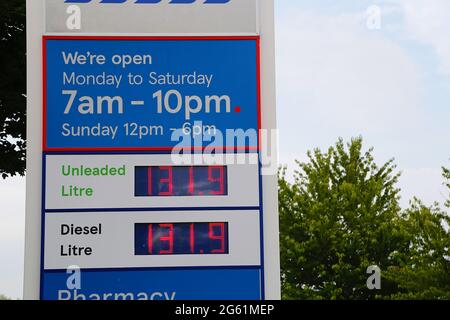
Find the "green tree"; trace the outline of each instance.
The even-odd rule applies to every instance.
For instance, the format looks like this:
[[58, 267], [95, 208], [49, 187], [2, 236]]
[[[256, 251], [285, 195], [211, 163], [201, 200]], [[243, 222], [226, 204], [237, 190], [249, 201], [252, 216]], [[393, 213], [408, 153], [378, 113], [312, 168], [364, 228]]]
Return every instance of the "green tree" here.
[[4, 295], [0, 294], [0, 301], [3, 300], [11, 300], [9, 298]]
[[[450, 216], [436, 204], [427, 208], [419, 199], [413, 199], [408, 210], [401, 210], [398, 203], [399, 197], [396, 185], [399, 177], [392, 160], [379, 167], [375, 163], [371, 150], [362, 152], [362, 138], [356, 138], [346, 145], [340, 140], [324, 154], [319, 149], [308, 153], [309, 161], [299, 164], [292, 183], [286, 177], [286, 169], [280, 170], [279, 187], [280, 231], [283, 297], [287, 299], [450, 299], [450, 236], [449, 232]], [[366, 268], [371, 265], [378, 265], [382, 272], [382, 290], [369, 291], [366, 285]], [[443, 174], [450, 189], [450, 171], [444, 168]]]
[[398, 291], [389, 297], [393, 299], [450, 299], [450, 234], [448, 230], [450, 223], [450, 218], [446, 213], [441, 210], [437, 204], [430, 207], [425, 206], [419, 199], [412, 199], [410, 208], [403, 213], [403, 227], [409, 241], [408, 245], [409, 251], [396, 254], [396, 260], [400, 261], [400, 266], [390, 266], [387, 271], [383, 273], [386, 278], [396, 283], [398, 287]]
[[26, 21], [25, 12], [25, 0], [9, 0], [0, 2], [0, 77], [0, 175], [4, 178], [18, 174], [23, 175], [25, 171], [26, 123], [26, 99], [25, 95], [26, 91], [26, 44], [25, 25]]
[[[445, 184], [449, 190], [450, 192], [450, 170], [446, 168], [443, 168], [443, 176], [445, 180]], [[449, 207], [450, 207], [450, 194], [449, 197], [447, 201], [446, 202], [446, 206]]]
[[366, 272], [368, 266], [377, 265], [383, 270], [398, 264], [398, 253], [407, 254], [407, 236], [403, 233], [399, 203], [399, 191], [396, 187], [399, 175], [392, 160], [379, 167], [375, 163], [371, 149], [364, 153], [362, 149], [362, 138], [356, 138], [346, 145], [340, 140], [324, 154], [318, 149], [308, 153], [309, 162], [299, 163], [292, 184], [286, 179], [286, 170], [282, 170], [279, 176], [279, 196], [281, 256], [283, 297], [287, 299], [371, 299], [381, 295], [388, 296], [397, 291], [395, 282], [384, 278], [381, 291], [369, 291], [366, 284], [368, 276]]

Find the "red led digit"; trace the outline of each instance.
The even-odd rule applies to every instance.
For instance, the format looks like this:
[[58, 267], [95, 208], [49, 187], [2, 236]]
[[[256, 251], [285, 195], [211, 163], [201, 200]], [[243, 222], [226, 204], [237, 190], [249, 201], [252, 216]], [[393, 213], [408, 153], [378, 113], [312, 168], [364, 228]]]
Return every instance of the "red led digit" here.
[[192, 255], [195, 251], [195, 229], [194, 224], [193, 222], [190, 226], [190, 248]]
[[160, 181], [160, 185], [165, 184], [167, 184], [168, 188], [168, 191], [160, 192], [159, 193], [160, 196], [171, 196], [173, 193], [173, 168], [168, 166], [163, 166], [159, 168], [161, 173], [161, 171], [167, 171], [168, 177], [166, 178], [161, 178]]
[[194, 183], [194, 167], [190, 167], [189, 170], [189, 192], [190, 194], [194, 194], [195, 190]]
[[[211, 250], [211, 253], [225, 253], [225, 223], [210, 223], [209, 228], [209, 238], [214, 241], [220, 241], [220, 248]], [[218, 235], [214, 234], [214, 230], [215, 228], [219, 228], [220, 230], [220, 234]]]
[[[224, 167], [220, 166], [213, 166], [208, 168], [208, 178], [211, 183], [219, 182], [219, 191], [211, 191], [210, 194], [213, 195], [222, 195], [225, 193], [224, 172]], [[214, 174], [213, 176], [214, 171], [218, 171], [219, 172], [219, 176], [218, 178], [214, 178]]]
[[167, 242], [168, 244], [168, 249], [166, 250], [161, 250], [160, 248], [160, 254], [173, 254], [174, 234], [174, 225], [172, 224], [160, 224], [159, 227], [164, 229], [168, 229], [168, 234], [169, 235], [160, 237], [160, 242]]
[[152, 224], [149, 224], [148, 227], [148, 241], [147, 239], [148, 250], [149, 254], [153, 254], [153, 228]]
[[148, 195], [151, 196], [152, 196], [152, 167], [149, 167], [148, 170], [148, 174], [147, 172], [148, 178]]

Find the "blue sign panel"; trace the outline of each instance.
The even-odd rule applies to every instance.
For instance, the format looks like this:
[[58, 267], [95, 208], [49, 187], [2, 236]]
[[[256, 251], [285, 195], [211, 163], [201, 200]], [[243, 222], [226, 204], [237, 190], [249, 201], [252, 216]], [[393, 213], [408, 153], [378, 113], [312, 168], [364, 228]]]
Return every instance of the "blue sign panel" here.
[[172, 39], [138, 38], [130, 39], [60, 38], [50, 37], [45, 39], [45, 98], [44, 147], [45, 151], [60, 150], [100, 150], [105, 149], [130, 150], [134, 149], [169, 150], [175, 147], [215, 147], [256, 149], [258, 145], [259, 113], [258, 46], [257, 39]]
[[80, 288], [67, 288], [67, 282], [69, 275], [63, 271], [45, 271], [43, 275], [44, 285], [42, 289], [42, 299], [49, 300], [257, 300], [261, 299], [260, 276], [260, 269], [184, 269], [146, 270], [96, 271], [82, 271], [80, 275]]

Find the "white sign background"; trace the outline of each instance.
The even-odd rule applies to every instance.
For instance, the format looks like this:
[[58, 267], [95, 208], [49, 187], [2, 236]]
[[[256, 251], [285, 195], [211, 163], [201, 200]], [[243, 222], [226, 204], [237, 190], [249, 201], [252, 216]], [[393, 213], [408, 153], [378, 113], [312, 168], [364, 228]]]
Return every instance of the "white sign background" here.
[[[191, 4], [170, 4], [170, 0], [164, 0], [156, 4], [134, 4], [135, 0], [130, 0], [124, 3], [116, 4], [100, 4], [100, 0], [94, 0], [89, 3], [68, 4], [61, 0], [46, 0], [46, 33], [88, 33], [121, 34], [133, 33], [150, 34], [200, 34], [219, 35], [223, 34], [232, 35], [254, 35], [258, 34], [257, 8], [258, 0], [233, 0], [225, 4], [204, 4], [204, 0], [199, 0]], [[81, 10], [81, 30], [67, 30], [66, 21], [68, 16], [67, 9], [71, 5], [77, 5]]]
[[[171, 155], [46, 155], [46, 209], [120, 208], [177, 207], [218, 207], [218, 203], [222, 207], [259, 207], [259, 178], [257, 154], [249, 155], [252, 164], [238, 164], [236, 157], [232, 157], [231, 164], [227, 164], [225, 157], [218, 157], [218, 162], [213, 165], [227, 165], [228, 187], [228, 196], [155, 197], [135, 197], [134, 185], [135, 181], [134, 170], [136, 166], [173, 166]], [[126, 171], [126, 176], [63, 176], [61, 172], [63, 165], [78, 168], [82, 165], [86, 168], [100, 167], [120, 167], [125, 165]], [[93, 197], [62, 197], [61, 190], [62, 185], [67, 187], [72, 184], [81, 187], [91, 187], [95, 190]], [[204, 163], [195, 165], [208, 165]]]
[[[72, 213], [47, 213], [46, 220], [46, 235], [49, 240], [45, 242], [45, 269], [66, 269], [68, 265], [81, 265], [85, 268], [109, 268], [146, 267], [150, 266], [155, 267], [229, 266], [260, 266], [260, 246], [259, 211], [213, 211], [193, 212], [189, 211], [177, 212], [158, 211], [156, 212], [140, 212]], [[176, 255], [134, 256], [134, 223], [181, 223], [204, 222], [228, 222], [229, 238], [229, 254], [218, 255]], [[94, 226], [102, 223], [102, 235], [60, 235], [61, 224], [73, 224], [77, 226]], [[89, 256], [75, 257], [60, 257], [61, 245], [90, 246], [93, 250], [93, 254]]]

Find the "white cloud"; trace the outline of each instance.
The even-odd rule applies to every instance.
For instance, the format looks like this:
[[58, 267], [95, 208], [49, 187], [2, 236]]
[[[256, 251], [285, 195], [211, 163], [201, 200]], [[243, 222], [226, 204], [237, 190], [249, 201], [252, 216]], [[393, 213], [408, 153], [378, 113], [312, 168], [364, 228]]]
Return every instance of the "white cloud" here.
[[441, 73], [450, 75], [450, 39], [449, 35], [450, 25], [450, 0], [436, 0], [430, 1], [418, 0], [398, 1], [403, 9], [405, 21], [405, 29], [412, 38], [432, 47], [440, 61], [439, 70]]
[[338, 137], [348, 138], [354, 136], [363, 135], [369, 142], [385, 151], [380, 161], [386, 160], [396, 155], [397, 147], [389, 144], [392, 136], [401, 137], [405, 140], [411, 139], [422, 118], [422, 86], [421, 71], [403, 48], [385, 37], [381, 31], [369, 31], [363, 18], [366, 12], [356, 15], [325, 15], [315, 12], [291, 8], [278, 14], [277, 33], [277, 68], [278, 104], [281, 150], [281, 163], [289, 162], [296, 153], [298, 158], [314, 147], [326, 147], [334, 143]]
[[[353, 136], [363, 135], [367, 147], [374, 146], [376, 162], [380, 164], [393, 157], [403, 173], [400, 183], [402, 190], [402, 205], [406, 207], [411, 196], [417, 196], [428, 203], [441, 199], [441, 178], [439, 165], [447, 160], [442, 151], [445, 144], [440, 137], [436, 136], [437, 132], [449, 133], [447, 127], [440, 127], [435, 105], [424, 99], [429, 93], [423, 76], [433, 64], [418, 64], [410, 47], [402, 47], [402, 42], [396, 42], [384, 28], [380, 31], [371, 31], [366, 28], [363, 10], [359, 15], [327, 13], [318, 10], [308, 11], [292, 8], [279, 12], [277, 26], [277, 63], [278, 109], [280, 133], [280, 161], [292, 167], [293, 159], [305, 159], [306, 151], [316, 147], [324, 149], [333, 144], [339, 136], [347, 139]], [[392, 7], [388, 13], [399, 11]], [[450, 27], [440, 31], [446, 32]]]
[[363, 130], [378, 131], [397, 125], [411, 127], [418, 118], [418, 103], [420, 99], [420, 77], [416, 66], [401, 47], [383, 37], [379, 32], [370, 31], [365, 28], [359, 16], [348, 15], [332, 16], [323, 16], [293, 10], [278, 23], [278, 83], [280, 100], [289, 104], [289, 116], [298, 115], [297, 119], [315, 122], [320, 120], [322, 127], [341, 129], [350, 127], [356, 131]]
[[442, 171], [438, 168], [407, 168], [402, 171], [402, 176], [400, 177], [399, 184], [403, 191], [401, 204], [404, 207], [408, 206], [409, 200], [414, 197], [418, 197], [427, 205], [431, 205], [436, 201], [442, 204], [447, 200], [448, 189], [443, 184], [444, 180], [442, 176]]
[[22, 294], [23, 273], [24, 245], [25, 211], [25, 179], [21, 178], [15, 178], [0, 181], [0, 200], [1, 204], [0, 215], [0, 286], [0, 294], [5, 294], [14, 298], [20, 298]]

